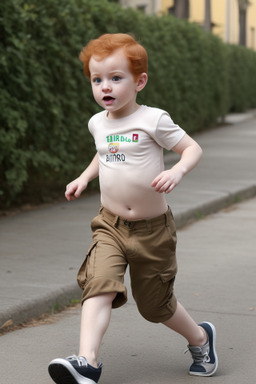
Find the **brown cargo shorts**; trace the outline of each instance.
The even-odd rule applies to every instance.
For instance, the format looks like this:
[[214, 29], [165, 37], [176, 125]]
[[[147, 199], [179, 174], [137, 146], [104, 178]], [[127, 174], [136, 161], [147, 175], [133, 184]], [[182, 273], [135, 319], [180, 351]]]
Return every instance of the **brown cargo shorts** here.
[[143, 317], [152, 322], [163, 322], [169, 319], [176, 311], [177, 302], [173, 290], [175, 276], [177, 272], [176, 251], [176, 228], [170, 208], [165, 214], [149, 220], [129, 221], [114, 214], [102, 207], [98, 215], [92, 221], [91, 226], [93, 233], [93, 242], [79, 271], [77, 278], [79, 286], [83, 289], [82, 302], [88, 298], [107, 293], [118, 292], [112, 304], [113, 308], [121, 307], [127, 300], [127, 291], [124, 285], [124, 275], [128, 264], [130, 275], [132, 293], [139, 311]]

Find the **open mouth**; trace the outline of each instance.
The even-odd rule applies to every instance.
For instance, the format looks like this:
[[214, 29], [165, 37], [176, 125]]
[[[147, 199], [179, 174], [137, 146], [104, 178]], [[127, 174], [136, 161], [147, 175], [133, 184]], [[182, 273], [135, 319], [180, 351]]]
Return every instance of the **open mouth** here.
[[116, 99], [110, 96], [104, 96], [103, 98], [104, 104], [107, 106], [111, 106], [114, 102], [115, 100]]
[[109, 96], [104, 96], [103, 99], [104, 101], [109, 102], [115, 100], [113, 97]]

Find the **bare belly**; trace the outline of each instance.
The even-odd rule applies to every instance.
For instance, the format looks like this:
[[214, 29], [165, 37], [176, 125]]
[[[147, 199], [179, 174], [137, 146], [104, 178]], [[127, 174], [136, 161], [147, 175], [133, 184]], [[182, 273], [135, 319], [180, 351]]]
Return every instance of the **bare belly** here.
[[119, 199], [115, 198], [111, 198], [111, 196], [102, 194], [101, 197], [101, 202], [104, 207], [111, 212], [121, 217], [131, 221], [136, 220], [153, 218], [161, 215], [167, 211], [168, 206], [165, 199], [165, 195], [153, 191], [153, 192], [148, 195], [142, 195], [138, 196], [136, 200], [132, 199], [124, 199], [121, 195]]

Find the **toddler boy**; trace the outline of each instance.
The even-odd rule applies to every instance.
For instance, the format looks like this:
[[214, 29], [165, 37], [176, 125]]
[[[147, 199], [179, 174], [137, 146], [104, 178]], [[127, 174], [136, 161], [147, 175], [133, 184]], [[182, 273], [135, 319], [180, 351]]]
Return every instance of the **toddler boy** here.
[[[83, 290], [80, 341], [80, 348], [78, 356], [54, 359], [49, 366], [49, 372], [53, 380], [58, 384], [79, 383], [97, 384], [103, 367], [98, 362], [98, 354], [102, 339], [108, 327], [112, 308], [121, 307], [127, 300], [127, 292], [124, 283], [124, 274], [129, 264], [133, 297], [142, 316], [149, 321], [163, 324], [186, 338], [193, 362], [189, 369], [190, 375], [211, 376], [217, 371], [218, 361], [215, 349], [216, 333], [214, 326], [206, 321], [197, 325], [175, 297], [173, 287], [177, 270], [176, 253], [176, 232], [171, 210], [168, 208], [164, 194], [172, 191], [187, 173], [195, 167], [201, 157], [202, 151], [198, 144], [173, 122], [167, 112], [159, 109], [137, 104], [136, 96], [147, 84], [147, 54], [145, 49], [128, 34], [106, 34], [90, 42], [81, 52], [80, 58], [84, 65], [84, 72], [90, 80], [95, 101], [104, 109], [89, 120], [89, 129], [94, 138], [97, 152], [91, 163], [81, 175], [67, 186], [65, 195], [68, 201], [78, 198], [91, 180], [99, 176], [101, 196], [101, 207], [98, 214], [92, 221], [93, 241], [86, 258], [78, 273], [78, 283]], [[180, 155], [180, 160], [170, 169], [164, 170], [163, 148], [174, 151]]]

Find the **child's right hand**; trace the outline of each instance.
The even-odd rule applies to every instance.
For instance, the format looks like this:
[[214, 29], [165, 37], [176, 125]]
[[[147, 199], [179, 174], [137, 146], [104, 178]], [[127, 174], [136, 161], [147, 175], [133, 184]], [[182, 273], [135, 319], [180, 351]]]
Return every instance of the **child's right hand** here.
[[87, 182], [80, 177], [79, 177], [73, 181], [66, 186], [65, 196], [68, 201], [70, 201], [74, 200], [79, 197], [80, 197], [81, 193], [85, 190], [88, 184], [88, 182]]

